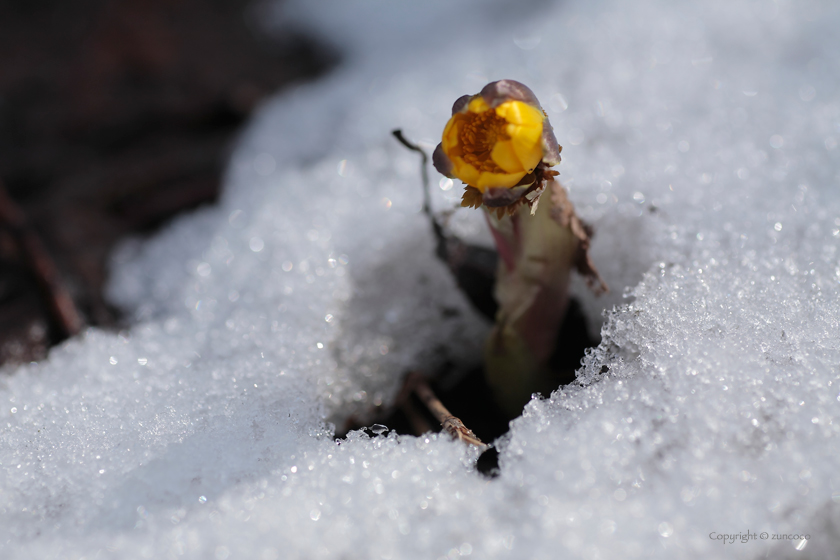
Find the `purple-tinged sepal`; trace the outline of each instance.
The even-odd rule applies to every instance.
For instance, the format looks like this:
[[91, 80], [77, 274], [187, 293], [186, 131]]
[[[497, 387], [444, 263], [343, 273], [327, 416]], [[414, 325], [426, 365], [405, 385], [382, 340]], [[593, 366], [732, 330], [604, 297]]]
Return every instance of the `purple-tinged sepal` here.
[[559, 145], [551, 125], [547, 116], [543, 124], [543, 130], [541, 140], [543, 152], [542, 162], [546, 165], [550, 167], [560, 164], [561, 158], [560, 153], [562, 149]]
[[433, 164], [436, 170], [443, 175], [450, 178], [456, 178], [453, 174], [453, 166], [451, 161], [447, 156], [444, 151], [441, 143], [439, 143], [435, 149], [432, 158]]
[[507, 101], [521, 101], [537, 108], [541, 108], [539, 102], [532, 90], [523, 84], [515, 80], [503, 79], [486, 85], [479, 94], [490, 107], [494, 108]]
[[467, 95], [463, 95], [456, 100], [453, 105], [452, 110], [452, 115], [459, 113], [463, 113], [467, 111], [469, 103], [473, 96]]
[[489, 208], [507, 207], [516, 202], [524, 195], [526, 189], [513, 187], [515, 188], [488, 188], [483, 194], [482, 198], [483, 204]]

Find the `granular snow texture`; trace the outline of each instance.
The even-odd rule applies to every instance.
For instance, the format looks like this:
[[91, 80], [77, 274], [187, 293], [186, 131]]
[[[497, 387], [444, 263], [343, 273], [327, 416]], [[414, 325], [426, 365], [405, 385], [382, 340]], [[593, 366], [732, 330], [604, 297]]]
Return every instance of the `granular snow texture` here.
[[[347, 51], [345, 66], [328, 77], [274, 99], [259, 112], [232, 155], [221, 205], [178, 220], [153, 239], [126, 243], [114, 258], [111, 299], [133, 313], [134, 327], [118, 335], [93, 330], [53, 351], [48, 361], [5, 373], [1, 389], [0, 536], [6, 558], [459, 558], [592, 558], [829, 557], [840, 545], [840, 43], [840, 7], [830, 3], [779, 1], [491, 3], [428, 2], [411, 4], [331, 1], [284, 3], [263, 15], [281, 33], [285, 21], [309, 26]], [[405, 371], [476, 363], [486, 330], [434, 256], [430, 228], [422, 215], [417, 158], [389, 137], [393, 127], [433, 148], [456, 98], [500, 77], [521, 80], [540, 96], [564, 149], [559, 172], [580, 214], [596, 227], [592, 256], [613, 292], [597, 299], [579, 282], [573, 288], [596, 329], [606, 308], [601, 344], [585, 357], [577, 382], [529, 405], [499, 443], [501, 476], [489, 481], [474, 471], [476, 452], [443, 436], [368, 436], [356, 431], [337, 444], [331, 425], [391, 400]], [[487, 243], [480, 212], [463, 210], [450, 223], [461, 235]], [[439, 211], [455, 207], [461, 186], [435, 179], [434, 204]]]

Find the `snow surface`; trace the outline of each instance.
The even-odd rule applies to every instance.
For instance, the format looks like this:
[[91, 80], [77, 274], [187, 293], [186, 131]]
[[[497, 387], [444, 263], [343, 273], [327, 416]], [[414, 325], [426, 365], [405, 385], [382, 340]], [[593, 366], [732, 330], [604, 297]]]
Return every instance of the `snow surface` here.
[[[3, 558], [424, 558], [828, 558], [840, 545], [840, 38], [840, 5], [828, 2], [756, 1], [559, 3], [327, 1], [266, 7], [260, 19], [278, 32], [291, 23], [307, 25], [346, 52], [345, 64], [331, 75], [278, 96], [259, 112], [232, 154], [220, 206], [180, 219], [152, 240], [126, 243], [115, 256], [111, 297], [135, 317], [133, 328], [117, 335], [93, 329], [53, 351], [48, 361], [5, 372], [0, 382], [0, 546]], [[601, 344], [586, 357], [577, 384], [530, 403], [500, 445], [501, 476], [489, 481], [474, 471], [475, 451], [441, 436], [370, 438], [359, 432], [337, 445], [331, 425], [392, 397], [405, 370], [450, 362], [466, 366], [477, 361], [487, 328], [471, 310], [433, 254], [429, 227], [421, 216], [417, 159], [388, 136], [395, 127], [433, 147], [454, 99], [500, 77], [522, 80], [542, 98], [564, 150], [560, 174], [581, 214], [596, 226], [593, 257], [613, 292], [594, 299], [579, 282], [574, 288], [596, 330], [607, 308]], [[463, 211], [451, 221], [461, 234], [486, 241], [479, 212]], [[715, 534], [810, 534], [810, 540], [716, 540]], [[438, 209], [454, 207], [460, 188], [442, 179], [434, 200]]]

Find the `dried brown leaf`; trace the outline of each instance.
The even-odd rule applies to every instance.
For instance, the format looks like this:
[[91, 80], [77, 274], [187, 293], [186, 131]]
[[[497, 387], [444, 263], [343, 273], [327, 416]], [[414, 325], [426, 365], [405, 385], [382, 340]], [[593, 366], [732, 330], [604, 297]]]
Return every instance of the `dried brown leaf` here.
[[592, 228], [578, 217], [565, 189], [556, 179], [550, 183], [551, 216], [557, 223], [564, 227], [568, 227], [579, 241], [575, 262], [576, 269], [585, 279], [588, 286], [597, 296], [610, 291], [597, 270], [589, 254], [592, 232]]
[[478, 189], [467, 185], [463, 194], [461, 204], [462, 207], [479, 208], [483, 203], [483, 195]]

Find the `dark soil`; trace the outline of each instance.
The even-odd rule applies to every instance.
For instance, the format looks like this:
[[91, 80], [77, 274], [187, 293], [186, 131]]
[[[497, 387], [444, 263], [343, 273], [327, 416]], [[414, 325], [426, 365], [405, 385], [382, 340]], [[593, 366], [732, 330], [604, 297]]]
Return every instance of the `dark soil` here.
[[[177, 214], [217, 199], [221, 172], [232, 138], [261, 98], [289, 84], [321, 74], [337, 60], [333, 53], [306, 35], [291, 30], [272, 39], [257, 29], [255, 8], [243, 0], [8, 0], [0, 3], [0, 183], [21, 209], [58, 269], [59, 276], [88, 325], [118, 327], [121, 317], [102, 298], [109, 252], [116, 241], [125, 235], [149, 232]], [[37, 360], [63, 336], [8, 224], [0, 223], [0, 363]]]

